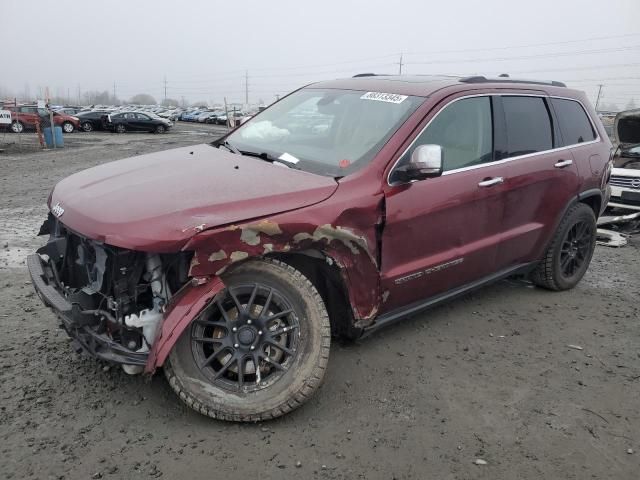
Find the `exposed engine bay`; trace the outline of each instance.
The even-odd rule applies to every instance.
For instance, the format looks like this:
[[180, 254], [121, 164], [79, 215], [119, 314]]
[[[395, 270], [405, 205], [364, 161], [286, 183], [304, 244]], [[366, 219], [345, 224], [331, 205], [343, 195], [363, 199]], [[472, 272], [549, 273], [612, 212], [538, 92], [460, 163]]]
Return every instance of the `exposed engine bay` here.
[[[173, 254], [146, 253], [119, 248], [85, 238], [70, 231], [51, 214], [40, 230], [40, 235], [50, 234], [47, 244], [38, 250], [45, 282], [63, 296], [69, 308], [60, 310], [64, 329], [79, 343], [78, 347], [106, 360], [122, 364], [127, 373], [134, 374], [142, 372], [166, 307], [172, 296], [188, 281], [188, 268], [191, 254], [184, 252]], [[46, 303], [51, 303], [51, 299], [43, 298]]]

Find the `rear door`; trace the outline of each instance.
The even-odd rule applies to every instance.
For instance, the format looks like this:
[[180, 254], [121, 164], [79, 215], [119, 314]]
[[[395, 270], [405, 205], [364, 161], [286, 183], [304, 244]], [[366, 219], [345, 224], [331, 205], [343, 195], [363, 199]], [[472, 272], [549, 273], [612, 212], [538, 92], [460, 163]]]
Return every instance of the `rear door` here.
[[535, 261], [539, 259], [555, 230], [557, 221], [566, 206], [578, 192], [580, 181], [578, 170], [570, 149], [563, 147], [556, 119], [548, 97], [544, 94], [536, 95], [507, 94], [497, 97], [501, 101], [495, 102], [505, 126], [506, 135], [502, 156], [507, 159], [508, 179], [505, 183], [506, 192], [503, 221], [504, 229], [502, 244], [498, 254], [497, 263], [502, 267]]
[[407, 161], [416, 146], [426, 144], [437, 144], [443, 148], [444, 172], [442, 176], [408, 184], [398, 183], [391, 172], [386, 193], [386, 219], [382, 235], [381, 286], [386, 298], [380, 314], [481, 279], [495, 272], [495, 263], [502, 225], [506, 174], [504, 165], [495, 161], [492, 97], [485, 94], [445, 101], [399, 160], [396, 167]]

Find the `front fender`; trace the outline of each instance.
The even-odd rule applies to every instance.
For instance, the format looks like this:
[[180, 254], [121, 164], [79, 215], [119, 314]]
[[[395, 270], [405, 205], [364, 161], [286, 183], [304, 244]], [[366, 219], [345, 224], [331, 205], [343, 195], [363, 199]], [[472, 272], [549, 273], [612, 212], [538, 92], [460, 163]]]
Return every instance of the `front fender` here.
[[193, 238], [183, 249], [194, 251], [190, 267], [189, 276], [221, 276], [239, 262], [272, 254], [301, 252], [312, 250], [323, 252], [327, 258], [336, 263], [339, 268], [344, 281], [354, 317], [361, 327], [373, 321], [379, 306], [379, 275], [376, 256], [375, 220], [370, 222], [367, 228], [356, 228], [350, 223], [344, 222], [349, 226], [326, 224], [320, 224], [311, 220], [304, 221], [297, 218], [291, 222], [282, 221], [277, 216], [272, 219], [238, 225], [232, 225], [222, 229], [205, 231]]
[[200, 279], [204, 283], [198, 284], [197, 280], [189, 284], [173, 298], [160, 326], [160, 330], [152, 347], [145, 368], [145, 373], [153, 373], [158, 367], [162, 366], [179, 337], [208, 303], [213, 298], [226, 287], [219, 277]]

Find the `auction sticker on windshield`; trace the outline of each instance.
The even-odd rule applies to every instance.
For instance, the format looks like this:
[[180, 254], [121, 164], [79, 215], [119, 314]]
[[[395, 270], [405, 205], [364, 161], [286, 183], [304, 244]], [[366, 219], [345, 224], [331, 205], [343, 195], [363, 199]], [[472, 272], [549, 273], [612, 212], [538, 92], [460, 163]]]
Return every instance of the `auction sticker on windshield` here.
[[403, 102], [408, 97], [405, 95], [401, 95], [389, 93], [375, 92], [368, 92], [360, 97], [361, 99], [379, 101], [398, 104]]

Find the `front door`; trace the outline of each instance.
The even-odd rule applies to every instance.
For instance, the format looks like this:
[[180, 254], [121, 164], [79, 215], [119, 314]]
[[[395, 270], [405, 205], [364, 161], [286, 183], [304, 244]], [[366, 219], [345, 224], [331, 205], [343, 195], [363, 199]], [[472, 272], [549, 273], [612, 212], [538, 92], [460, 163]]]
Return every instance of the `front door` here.
[[399, 183], [391, 171], [386, 195], [386, 219], [382, 237], [381, 284], [384, 302], [380, 314], [483, 278], [495, 272], [498, 246], [501, 237], [506, 175], [505, 164], [495, 161], [492, 110], [492, 98], [487, 95], [452, 100], [440, 109], [400, 159], [397, 166], [408, 160], [415, 146], [434, 143], [443, 147], [443, 176], [406, 184]]

